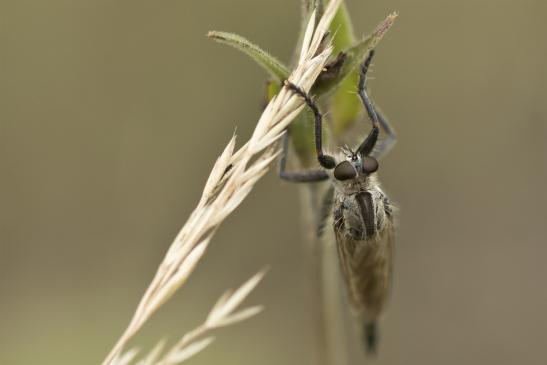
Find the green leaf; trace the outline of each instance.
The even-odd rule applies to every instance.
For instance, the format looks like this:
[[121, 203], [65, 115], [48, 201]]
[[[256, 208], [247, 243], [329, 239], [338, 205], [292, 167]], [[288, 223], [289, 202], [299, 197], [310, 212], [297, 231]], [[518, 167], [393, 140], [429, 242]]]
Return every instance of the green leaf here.
[[289, 127], [290, 138], [293, 148], [295, 154], [298, 158], [300, 166], [304, 168], [310, 167], [315, 161], [315, 152], [314, 129], [314, 120], [313, 115], [310, 111], [305, 110], [294, 120]]
[[[331, 130], [335, 137], [339, 136], [348, 128], [350, 123], [352, 123], [360, 108], [358, 101], [349, 91], [354, 90], [357, 80], [357, 74], [350, 77], [341, 76], [341, 73], [345, 71], [344, 66], [349, 60], [347, 55], [340, 71], [337, 75], [338, 79], [332, 79], [333, 82], [328, 85], [328, 91], [326, 88], [323, 93], [338, 88], [331, 101]], [[355, 37], [351, 20], [345, 2], [338, 10], [330, 26], [330, 30], [333, 35], [333, 54], [335, 55], [349, 49], [355, 42]], [[317, 93], [321, 94], [319, 89]]]
[[352, 46], [355, 42], [355, 36], [353, 30], [353, 26], [345, 3], [342, 3], [340, 6], [331, 23], [329, 29], [334, 38], [332, 41], [333, 48], [333, 54], [336, 54]]
[[275, 78], [280, 82], [287, 79], [289, 76], [289, 72], [288, 68], [274, 57], [256, 45], [250, 42], [246, 39], [238, 35], [231, 33], [215, 31], [210, 31], [207, 36], [217, 41], [231, 46], [247, 54]]
[[387, 17], [384, 21], [379, 24], [374, 32], [354, 45], [344, 50], [347, 56], [345, 61], [336, 77], [322, 80], [314, 85], [314, 93], [322, 94], [331, 90], [340, 84], [349, 74], [353, 72], [356, 68], [365, 58], [369, 50], [375, 47], [393, 24], [397, 15], [395, 12]]
[[269, 80], [266, 85], [266, 102], [268, 102], [273, 99], [273, 98], [281, 89], [281, 84], [276, 80]]
[[[357, 84], [359, 75], [357, 69], [358, 65], [364, 60], [370, 50], [374, 48], [393, 24], [397, 15], [395, 13], [390, 15], [382, 22], [378, 26], [372, 34], [343, 51], [346, 55], [345, 61], [337, 74], [332, 77], [321, 79], [314, 85], [313, 91], [319, 95], [329, 93], [336, 90], [332, 97], [331, 107], [332, 127], [332, 131], [335, 136], [340, 136], [353, 122], [357, 116], [361, 106], [359, 101], [355, 94]], [[341, 21], [335, 40], [340, 36], [340, 40], [335, 44], [336, 50], [341, 50], [341, 46], [350, 40], [350, 34], [349, 30], [344, 30], [344, 24], [351, 26], [348, 22]], [[348, 16], [346, 12], [344, 16], [345, 7], [339, 11], [341, 20]]]
[[[314, 124], [314, 118], [312, 113], [307, 108], [304, 111], [300, 113], [290, 125], [289, 128], [290, 139], [293, 147], [294, 154], [298, 157], [299, 163], [301, 167], [308, 167], [312, 165], [315, 160]], [[266, 85], [266, 100], [269, 101], [281, 90], [281, 84], [275, 80], [269, 80]]]

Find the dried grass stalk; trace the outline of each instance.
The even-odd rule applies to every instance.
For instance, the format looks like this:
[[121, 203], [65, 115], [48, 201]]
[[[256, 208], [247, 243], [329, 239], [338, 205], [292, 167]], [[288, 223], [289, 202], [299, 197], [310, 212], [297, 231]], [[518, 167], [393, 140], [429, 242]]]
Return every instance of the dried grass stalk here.
[[[284, 87], [281, 91], [272, 99], [263, 112], [249, 141], [234, 154], [235, 135], [230, 141], [216, 162], [205, 185], [200, 201], [170, 247], [154, 278], [143, 296], [129, 325], [102, 364], [112, 365], [128, 342], [160, 306], [166, 302], [187, 279], [204, 253], [215, 231], [226, 217], [234, 211], [250, 192], [254, 185], [267, 171], [269, 165], [279, 152], [275, 143], [281, 137], [292, 120], [297, 116], [304, 106], [302, 99]], [[315, 28], [315, 11], [311, 16], [303, 42], [298, 64], [288, 80], [296, 85], [308, 92], [323, 69], [332, 50], [332, 47], [319, 48], [339, 5], [342, 0], [332, 0]]]
[[[186, 360], [200, 352], [208, 346], [215, 340], [212, 336], [205, 337], [211, 330], [233, 324], [247, 319], [261, 312], [263, 308], [262, 306], [255, 306], [240, 310], [236, 312], [235, 310], [258, 284], [266, 272], [263, 270], [255, 275], [233, 293], [229, 291], [225, 293], [219, 299], [208, 315], [205, 321], [194, 329], [188, 332], [164, 354], [161, 356], [164, 346], [164, 342], [160, 341], [145, 357], [136, 363], [136, 365], [171, 365], [178, 364]], [[124, 353], [116, 356], [112, 362], [113, 365], [127, 365], [131, 363], [138, 353], [138, 349], [130, 349]]]

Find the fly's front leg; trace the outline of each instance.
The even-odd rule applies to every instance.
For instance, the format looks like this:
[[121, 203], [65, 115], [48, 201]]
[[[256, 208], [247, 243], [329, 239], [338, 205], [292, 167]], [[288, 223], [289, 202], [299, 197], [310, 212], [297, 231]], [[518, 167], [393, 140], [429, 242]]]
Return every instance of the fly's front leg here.
[[279, 174], [280, 178], [287, 181], [300, 183], [313, 182], [318, 182], [323, 181], [328, 179], [328, 174], [323, 170], [296, 171], [286, 171], [286, 162], [288, 151], [288, 142], [289, 136], [287, 130], [283, 138], [283, 143], [281, 157], [279, 165]]
[[307, 105], [312, 111], [314, 115], [315, 141], [316, 152], [318, 161], [321, 166], [326, 169], [333, 169], [336, 164], [334, 158], [331, 156], [323, 153], [322, 144], [322, 117], [317, 106], [310, 96], [296, 85], [292, 83], [287, 80], [285, 84], [288, 88], [298, 95], [303, 98]]
[[370, 140], [370, 137], [380, 126], [387, 136], [380, 144], [375, 147], [370, 145], [364, 146], [364, 141], [362, 146], [364, 150], [369, 150], [369, 154], [374, 147], [374, 153], [378, 159], [379, 159], [389, 152], [389, 151], [394, 145], [396, 141], [396, 134], [394, 129], [389, 122], [377, 108], [376, 108], [366, 92], [367, 73], [372, 59], [374, 55], [374, 50], [371, 50], [367, 58], [361, 67], [361, 73], [358, 88], [358, 93], [370, 119], [373, 125], [373, 129], [367, 140]]
[[376, 107], [375, 109], [381, 126], [383, 131], [387, 134], [386, 138], [379, 143], [374, 150], [374, 154], [378, 160], [384, 156], [392, 149], [396, 142], [396, 135], [395, 131], [389, 122]]

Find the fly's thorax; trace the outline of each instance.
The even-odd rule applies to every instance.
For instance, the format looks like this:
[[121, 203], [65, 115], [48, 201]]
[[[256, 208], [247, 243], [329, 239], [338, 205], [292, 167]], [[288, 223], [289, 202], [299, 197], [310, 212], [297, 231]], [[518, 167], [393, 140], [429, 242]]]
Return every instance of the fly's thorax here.
[[356, 180], [352, 182], [337, 182], [337, 184], [346, 184], [335, 187], [334, 200], [334, 209], [335, 221], [339, 224], [334, 227], [338, 232], [353, 239], [360, 240], [368, 239], [376, 236], [382, 232], [385, 228], [392, 225], [393, 221], [391, 204], [388, 198], [381, 188], [375, 176], [369, 176], [364, 180]]

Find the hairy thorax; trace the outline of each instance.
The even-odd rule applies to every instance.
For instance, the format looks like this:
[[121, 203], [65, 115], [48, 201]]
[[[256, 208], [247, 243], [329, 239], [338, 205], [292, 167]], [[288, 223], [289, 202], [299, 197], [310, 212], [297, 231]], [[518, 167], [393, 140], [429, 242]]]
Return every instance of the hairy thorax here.
[[355, 179], [347, 181], [335, 181], [334, 203], [335, 229], [341, 233], [354, 239], [360, 240], [372, 237], [384, 230], [386, 226], [392, 218], [392, 207], [386, 195], [382, 190], [375, 174], [367, 176], [361, 176]]

